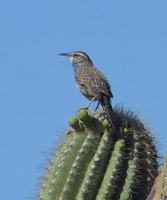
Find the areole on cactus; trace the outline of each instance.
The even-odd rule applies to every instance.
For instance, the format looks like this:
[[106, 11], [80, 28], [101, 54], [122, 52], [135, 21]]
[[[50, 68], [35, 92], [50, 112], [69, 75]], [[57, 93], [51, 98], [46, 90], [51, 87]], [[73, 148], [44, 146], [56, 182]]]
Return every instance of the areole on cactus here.
[[77, 114], [77, 117], [69, 119], [69, 123], [72, 128], [68, 130], [64, 141], [59, 145], [56, 153], [51, 163], [47, 173], [43, 180], [39, 197], [40, 200], [146, 200], [156, 177], [158, 165], [157, 160], [157, 153], [154, 139], [149, 130], [141, 121], [137, 115], [130, 111], [126, 112], [123, 109], [115, 108], [116, 117], [119, 127], [119, 131], [117, 135], [113, 134], [104, 113], [90, 113], [85, 109], [80, 109]]

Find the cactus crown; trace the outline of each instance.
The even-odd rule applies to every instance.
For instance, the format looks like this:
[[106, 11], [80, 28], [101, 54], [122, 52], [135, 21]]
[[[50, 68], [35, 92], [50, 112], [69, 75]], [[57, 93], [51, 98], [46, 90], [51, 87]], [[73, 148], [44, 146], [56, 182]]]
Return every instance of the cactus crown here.
[[91, 114], [85, 109], [78, 110], [77, 117], [69, 119], [69, 123], [72, 128], [67, 133], [65, 141], [58, 147], [58, 150], [52, 161], [47, 174], [44, 178], [39, 197], [40, 200], [121, 200], [145, 200], [152, 186], [157, 173], [157, 169], [158, 165], [157, 160], [157, 153], [154, 139], [149, 130], [133, 112], [126, 112], [122, 109], [116, 107], [115, 111], [116, 115], [116, 119], [119, 123], [119, 128], [120, 132], [116, 135], [113, 134], [103, 113]]

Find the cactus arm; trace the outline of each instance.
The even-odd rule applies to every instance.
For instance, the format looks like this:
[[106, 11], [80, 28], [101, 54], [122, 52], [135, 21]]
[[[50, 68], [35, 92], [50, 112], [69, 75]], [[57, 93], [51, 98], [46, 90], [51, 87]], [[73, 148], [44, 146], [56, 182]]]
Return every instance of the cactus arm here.
[[[89, 114], [86, 109], [80, 109], [77, 113], [77, 118], [70, 118], [69, 123], [73, 129], [68, 131], [65, 140], [58, 148], [58, 150], [48, 170], [48, 172], [44, 179], [39, 196], [39, 200], [112, 200], [145, 200], [157, 174], [158, 163], [157, 162], [157, 152], [155, 146], [155, 141], [151, 135], [150, 131], [146, 128], [138, 117], [131, 112], [124, 112], [123, 109], [119, 109], [115, 110], [116, 118], [118, 121], [120, 132], [113, 135], [109, 127], [109, 124], [103, 113], [97, 113]], [[164, 186], [163, 188], [164, 193], [165, 191]]]

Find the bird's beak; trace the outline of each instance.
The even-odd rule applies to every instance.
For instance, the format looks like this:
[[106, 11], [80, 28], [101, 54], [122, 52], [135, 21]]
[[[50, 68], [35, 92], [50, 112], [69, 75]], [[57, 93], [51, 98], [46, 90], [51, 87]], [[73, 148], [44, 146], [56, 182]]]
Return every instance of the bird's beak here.
[[72, 55], [69, 53], [61, 53], [58, 55], [70, 57]]

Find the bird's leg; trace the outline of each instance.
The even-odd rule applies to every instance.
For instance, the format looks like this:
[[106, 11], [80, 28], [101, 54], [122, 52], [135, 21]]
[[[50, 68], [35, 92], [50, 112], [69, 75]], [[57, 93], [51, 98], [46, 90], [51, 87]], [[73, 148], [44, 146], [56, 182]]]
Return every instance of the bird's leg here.
[[93, 97], [90, 101], [88, 105], [86, 107], [88, 110], [91, 104], [95, 99], [95, 97]]
[[97, 110], [100, 104], [99, 100], [97, 104], [97, 105], [93, 113], [93, 116], [96, 116], [98, 114], [99, 117], [99, 114]]
[[100, 104], [100, 102], [98, 102], [96, 108], [95, 107], [95, 112], [96, 112]]
[[91, 104], [95, 99], [95, 97], [93, 97], [90, 101], [88, 105], [79, 109], [77, 112], [83, 109], [84, 109], [88, 110], [90, 105], [91, 105]]

